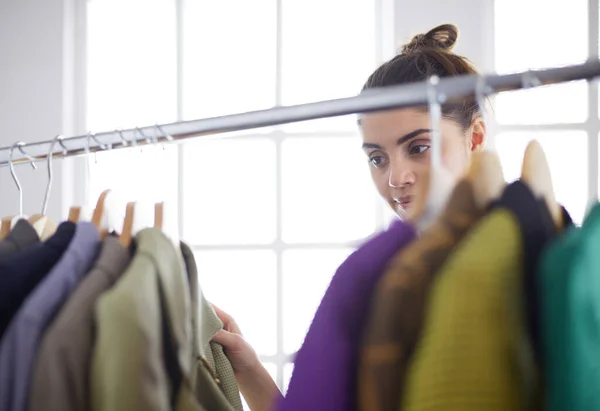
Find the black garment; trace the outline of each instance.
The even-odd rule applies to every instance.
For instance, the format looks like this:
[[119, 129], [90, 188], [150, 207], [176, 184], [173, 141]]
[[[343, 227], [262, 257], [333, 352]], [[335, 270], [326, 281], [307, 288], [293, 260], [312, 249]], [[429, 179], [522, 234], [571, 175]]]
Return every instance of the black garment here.
[[561, 205], [562, 216], [563, 228], [562, 232], [563, 231], [574, 225], [573, 221], [570, 215], [566, 209], [562, 206]]
[[27, 297], [35, 288], [58, 261], [67, 248], [75, 233], [76, 224], [69, 222], [64, 222], [59, 225], [55, 234], [45, 242], [41, 242], [30, 247], [24, 251], [0, 261], [0, 338], [4, 334], [11, 320]]
[[[512, 211], [519, 222], [524, 246], [524, 272], [523, 281], [525, 300], [525, 314], [528, 334], [531, 340], [535, 357], [539, 364], [541, 357], [541, 339], [540, 334], [538, 282], [539, 281], [538, 264], [543, 250], [556, 235], [557, 231], [546, 203], [543, 199], [536, 198], [533, 192], [525, 182], [517, 180], [506, 187], [500, 199], [494, 202], [494, 207], [504, 207]], [[565, 227], [572, 225], [572, 220], [566, 209], [562, 208], [562, 216]]]
[[39, 237], [35, 229], [31, 223], [25, 219], [20, 219], [4, 239], [0, 243], [0, 259], [6, 259], [26, 249], [40, 241]]

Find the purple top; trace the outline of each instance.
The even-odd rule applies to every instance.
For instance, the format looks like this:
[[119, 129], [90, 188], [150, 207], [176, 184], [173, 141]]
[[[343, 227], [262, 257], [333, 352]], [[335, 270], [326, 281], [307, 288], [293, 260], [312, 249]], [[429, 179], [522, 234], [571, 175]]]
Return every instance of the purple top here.
[[415, 238], [416, 233], [413, 227], [397, 220], [386, 230], [373, 237], [347, 258], [337, 271], [319, 306], [302, 346], [297, 354], [294, 369], [286, 396], [277, 406], [278, 411], [299, 411], [312, 410], [347, 411], [355, 409], [356, 373], [358, 350], [370, 303], [375, 287], [392, 257]]
[[39, 344], [46, 328], [48, 326], [79, 282], [89, 270], [96, 257], [100, 244], [99, 234], [95, 226], [88, 222], [79, 222], [76, 227], [74, 236], [68, 247], [60, 259], [44, 279], [27, 298], [11, 322], [0, 344], [0, 409], [4, 411], [26, 411], [30, 380], [34, 367], [34, 362]]

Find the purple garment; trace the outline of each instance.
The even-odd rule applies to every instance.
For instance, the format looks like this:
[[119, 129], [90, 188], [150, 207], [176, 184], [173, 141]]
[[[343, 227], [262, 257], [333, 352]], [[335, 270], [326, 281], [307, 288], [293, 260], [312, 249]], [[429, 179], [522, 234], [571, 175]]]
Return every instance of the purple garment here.
[[0, 344], [0, 410], [5, 411], [26, 411], [30, 381], [34, 368], [38, 346], [42, 339], [44, 332], [74, 289], [89, 270], [97, 255], [100, 245], [99, 233], [94, 225], [88, 222], [77, 223], [74, 236], [68, 247], [60, 259], [44, 279], [27, 298], [11, 322]]
[[356, 373], [358, 351], [371, 299], [376, 285], [391, 258], [414, 239], [416, 234], [413, 227], [405, 223], [398, 221], [393, 223], [389, 229], [373, 237], [347, 258], [337, 271], [319, 306], [302, 346], [297, 354], [294, 369], [286, 396], [278, 405], [278, 411], [303, 411], [310, 410], [349, 411], [355, 409]]

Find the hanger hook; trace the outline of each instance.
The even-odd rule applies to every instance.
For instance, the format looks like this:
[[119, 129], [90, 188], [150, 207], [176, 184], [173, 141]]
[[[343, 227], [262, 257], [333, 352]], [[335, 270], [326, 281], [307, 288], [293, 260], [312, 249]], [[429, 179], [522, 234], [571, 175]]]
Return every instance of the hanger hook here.
[[58, 141], [57, 141], [59, 145], [63, 148], [63, 156], [66, 156], [67, 152], [68, 154], [68, 149], [64, 144], [62, 136]]
[[[160, 135], [164, 136], [167, 141], [170, 142], [174, 140], [172, 136], [171, 135], [164, 132], [162, 128], [159, 124], [155, 124], [155, 128], [157, 129], [158, 133], [158, 135]], [[164, 143], [162, 147], [164, 151], [165, 148]]]
[[21, 141], [15, 143], [11, 146], [9, 158], [9, 166], [11, 175], [16, 186], [18, 190], [19, 196], [19, 215], [22, 216], [23, 214], [23, 198], [22, 187], [19, 181], [14, 168], [14, 151], [17, 147], [25, 157], [30, 160], [33, 168], [36, 169], [35, 162], [34, 164], [35, 159], [31, 156], [23, 151], [22, 147], [25, 146], [25, 143]]
[[42, 208], [42, 215], [46, 214], [50, 193], [53, 180], [53, 170], [52, 163], [53, 159], [54, 147], [57, 142], [62, 145], [60, 141], [64, 137], [61, 135], [56, 135], [53, 139], [50, 145], [49, 152], [47, 156], [47, 162], [48, 182], [46, 187], [46, 191]]
[[125, 147], [129, 145], [129, 142], [125, 139], [123, 135], [123, 131], [121, 130], [115, 130], [115, 131], [119, 136], [122, 142], [122, 145]]
[[[152, 139], [145, 135], [143, 131], [138, 127], [136, 127], [136, 129], [140, 136], [142, 136], [145, 140], [147, 144], [151, 144], [152, 143]], [[140, 152], [143, 152], [143, 148], [142, 149], [141, 147]]]
[[438, 94], [437, 86], [440, 80], [438, 76], [431, 76], [428, 81], [427, 94], [429, 112], [430, 116], [431, 140], [432, 140], [431, 155], [432, 168], [437, 171], [441, 166], [441, 142], [440, 123], [442, 118], [442, 114], [440, 101], [445, 100], [445, 96]]
[[112, 145], [110, 144], [107, 145], [103, 143], [98, 140], [95, 134], [90, 132], [89, 134], [88, 132], [88, 143], [89, 145], [89, 140], [90, 138], [95, 141], [98, 145], [100, 149], [104, 150], [108, 150], [112, 149]]
[[[85, 152], [86, 150], [86, 159], [88, 171], [89, 173], [90, 169], [89, 157], [91, 153], [91, 145], [90, 140], [92, 139], [98, 144], [101, 149], [105, 149], [105, 146], [96, 139], [95, 134], [90, 131], [87, 135], [86, 142], [87, 142]], [[94, 162], [96, 165], [97, 161], [97, 151], [95, 151], [94, 154]]]

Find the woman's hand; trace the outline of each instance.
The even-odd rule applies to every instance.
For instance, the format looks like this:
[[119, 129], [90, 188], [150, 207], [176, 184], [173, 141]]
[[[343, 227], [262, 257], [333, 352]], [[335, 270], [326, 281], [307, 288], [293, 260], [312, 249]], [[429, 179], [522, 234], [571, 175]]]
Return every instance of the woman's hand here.
[[247, 342], [244, 338], [238, 325], [232, 317], [217, 307], [213, 305], [214, 310], [219, 318], [223, 323], [223, 329], [218, 332], [213, 338], [214, 341], [224, 346], [226, 350], [226, 354], [232, 365], [236, 375], [251, 372], [261, 364], [255, 351]]
[[241, 392], [252, 411], [271, 411], [278, 400], [282, 396], [280, 391], [268, 372], [261, 363], [255, 351], [244, 338], [238, 325], [232, 317], [217, 307], [213, 305], [214, 310], [225, 326], [214, 336], [212, 340], [224, 346], [226, 355], [231, 362], [237, 382]]

